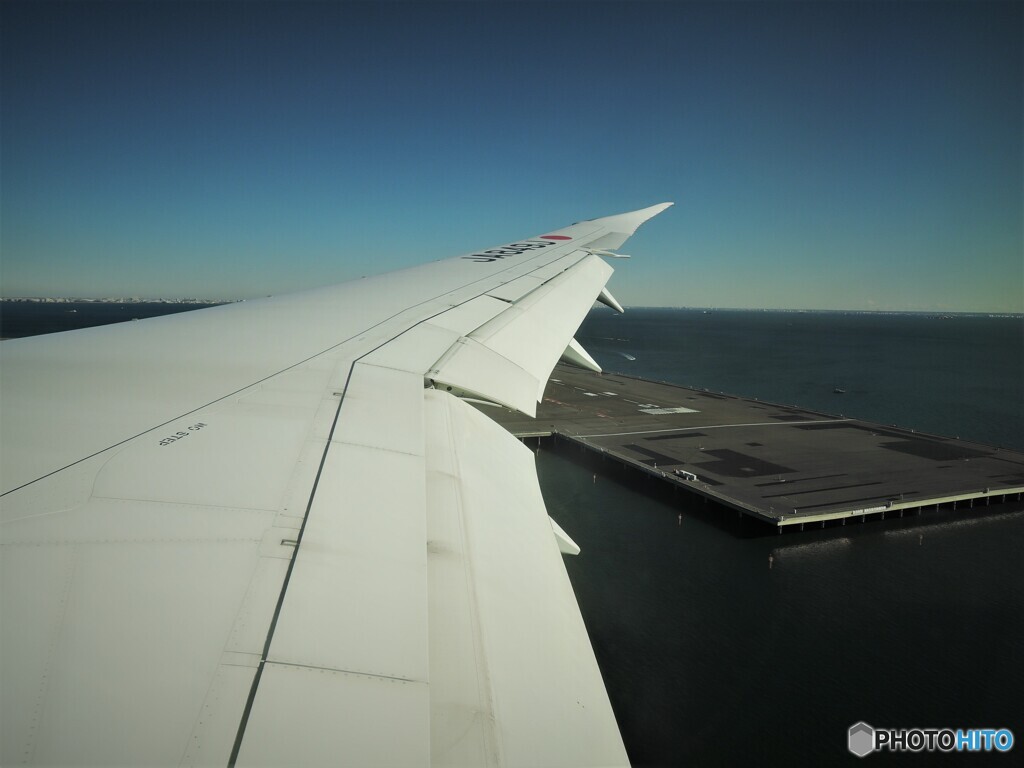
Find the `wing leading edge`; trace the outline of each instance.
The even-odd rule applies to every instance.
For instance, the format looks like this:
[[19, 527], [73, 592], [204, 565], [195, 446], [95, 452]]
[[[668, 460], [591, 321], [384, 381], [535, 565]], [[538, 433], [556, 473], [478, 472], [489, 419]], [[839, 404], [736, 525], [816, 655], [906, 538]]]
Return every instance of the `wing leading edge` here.
[[[624, 764], [626, 757], [559, 551], [572, 545], [545, 513], [529, 451], [457, 397], [481, 398], [532, 413], [549, 373], [612, 272], [592, 251], [614, 249], [665, 205], [577, 224], [530, 240], [537, 248], [504, 246], [345, 286], [207, 312], [176, 322], [141, 323], [0, 346], [4, 459], [26, 448], [5, 474], [0, 541], [0, 692], [3, 763], [335, 764], [341, 755], [358, 764], [511, 765]], [[159, 357], [185, 369], [180, 391], [166, 393]], [[45, 439], [62, 432], [51, 411], [92, 409], [63, 424], [66, 439], [55, 447]], [[79, 380], [78, 392], [45, 383], [50, 371]], [[354, 319], [338, 308], [339, 300], [366, 310]], [[272, 335], [263, 347], [253, 344], [261, 329]], [[113, 421], [89, 432], [92, 417]], [[94, 360], [112, 361], [105, 376]]]

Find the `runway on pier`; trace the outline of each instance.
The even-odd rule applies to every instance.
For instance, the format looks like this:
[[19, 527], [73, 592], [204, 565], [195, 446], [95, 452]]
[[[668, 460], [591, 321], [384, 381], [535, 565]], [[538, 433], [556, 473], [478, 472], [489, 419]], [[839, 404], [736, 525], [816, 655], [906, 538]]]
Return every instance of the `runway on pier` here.
[[518, 437], [553, 437], [624, 464], [779, 528], [917, 514], [934, 507], [974, 508], [1021, 501], [1024, 490], [1024, 454], [1016, 451], [787, 406], [613, 374], [599, 374], [560, 364], [553, 373], [535, 420], [501, 408], [482, 409]]

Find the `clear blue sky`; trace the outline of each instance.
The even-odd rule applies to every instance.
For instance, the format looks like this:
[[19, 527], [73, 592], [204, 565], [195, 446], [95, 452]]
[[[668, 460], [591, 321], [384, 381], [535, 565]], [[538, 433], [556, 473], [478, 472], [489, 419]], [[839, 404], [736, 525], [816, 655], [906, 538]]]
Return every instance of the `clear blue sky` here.
[[576, 221], [672, 200], [678, 204], [633, 237], [610, 285], [623, 303], [632, 305], [989, 311], [1024, 311], [1024, 256], [1022, 252], [1022, 3], [393, 3], [6, 3], [1, 4], [0, 293], [14, 295], [248, 297], [330, 283], [494, 245]]

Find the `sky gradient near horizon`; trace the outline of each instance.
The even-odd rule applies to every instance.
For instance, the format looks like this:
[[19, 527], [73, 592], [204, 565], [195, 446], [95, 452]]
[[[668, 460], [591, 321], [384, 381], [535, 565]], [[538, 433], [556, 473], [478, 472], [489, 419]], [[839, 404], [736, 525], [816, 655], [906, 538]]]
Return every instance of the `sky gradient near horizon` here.
[[531, 3], [6, 3], [0, 5], [0, 291], [5, 296], [116, 296], [244, 298], [317, 286], [489, 247], [590, 218], [672, 200], [676, 206], [650, 222], [623, 248], [635, 259], [618, 263], [609, 287], [625, 305], [1024, 312], [1022, 3]]

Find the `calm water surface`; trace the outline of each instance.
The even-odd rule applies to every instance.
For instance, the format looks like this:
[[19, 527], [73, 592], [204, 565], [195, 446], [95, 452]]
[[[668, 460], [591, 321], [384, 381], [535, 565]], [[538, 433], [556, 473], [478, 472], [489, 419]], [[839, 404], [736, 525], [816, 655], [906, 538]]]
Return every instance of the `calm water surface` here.
[[137, 302], [133, 303], [77, 302], [54, 304], [30, 302], [0, 302], [0, 338], [16, 338], [71, 330], [147, 318], [193, 310], [205, 306], [188, 303]]
[[[550, 512], [583, 549], [567, 563], [631, 759], [638, 765], [827, 765], [859, 762], [846, 751], [846, 729], [858, 720], [885, 727], [1010, 727], [1024, 749], [1024, 572], [1024, 511], [985, 516], [959, 512], [777, 536], [692, 502], [653, 498], [631, 477], [606, 474], [542, 447], [538, 455], [539, 477]], [[721, 312], [639, 310], [622, 316], [593, 312], [577, 337], [607, 369], [1024, 449], [1024, 320], [1012, 318]], [[980, 756], [872, 755], [867, 760], [962, 763]], [[1002, 755], [988, 755], [991, 762], [1013, 762]]]

